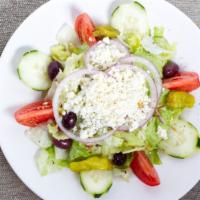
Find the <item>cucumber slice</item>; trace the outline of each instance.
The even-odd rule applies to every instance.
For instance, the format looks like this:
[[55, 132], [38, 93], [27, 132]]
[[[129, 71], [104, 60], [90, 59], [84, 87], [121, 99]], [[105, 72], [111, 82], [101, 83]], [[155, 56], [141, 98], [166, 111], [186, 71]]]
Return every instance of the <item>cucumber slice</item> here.
[[187, 158], [191, 156], [198, 150], [199, 140], [199, 133], [197, 129], [190, 123], [186, 121], [181, 119], [178, 119], [173, 122], [173, 123], [170, 131], [168, 140], [162, 142], [160, 147], [170, 156], [182, 159]]
[[18, 72], [19, 77], [25, 84], [33, 89], [33, 90], [42, 91], [48, 90], [50, 88], [51, 82], [48, 76], [48, 65], [50, 64], [51, 60], [51, 58], [47, 55], [43, 53], [36, 50], [31, 51], [27, 52], [22, 56], [22, 57], [19, 65], [17, 70]]
[[92, 195], [96, 198], [100, 198], [99, 197], [107, 192], [108, 192], [112, 185], [112, 171], [96, 170], [92, 170], [90, 171], [84, 171], [80, 173], [80, 181], [83, 188], [86, 192]]
[[132, 2], [134, 3], [123, 4], [116, 8], [112, 14], [111, 21], [111, 26], [112, 26], [118, 30], [119, 30], [123, 39], [125, 38], [127, 34], [133, 33], [133, 34], [138, 36], [142, 39], [144, 36], [149, 35], [150, 31], [150, 27], [148, 21], [147, 14], [145, 9], [141, 4], [137, 2]]

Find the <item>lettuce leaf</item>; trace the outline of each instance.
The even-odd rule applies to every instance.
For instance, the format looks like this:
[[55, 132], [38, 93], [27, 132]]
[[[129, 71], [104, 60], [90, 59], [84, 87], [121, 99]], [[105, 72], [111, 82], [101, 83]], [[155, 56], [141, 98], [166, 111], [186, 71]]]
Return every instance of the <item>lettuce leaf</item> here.
[[181, 113], [182, 115], [183, 109], [171, 109], [167, 107], [163, 107], [159, 109], [159, 112], [163, 120], [165, 125], [170, 126], [173, 121], [179, 117], [180, 117]]
[[166, 105], [166, 103], [167, 97], [170, 91], [167, 89], [165, 89], [163, 88], [159, 101], [159, 106], [158, 107]]
[[144, 149], [145, 144], [144, 139], [140, 136], [139, 131], [133, 132], [132, 133], [128, 132], [124, 132], [118, 131], [111, 137], [107, 139], [99, 146], [100, 154], [102, 154], [106, 156], [109, 156], [113, 154], [121, 152], [126, 153], [131, 153], [131, 152]]
[[45, 123], [40, 125], [39, 125], [36, 127], [31, 128], [26, 131], [25, 133], [28, 137], [29, 138], [37, 145], [42, 148], [47, 148], [51, 146], [52, 146], [52, 142], [48, 132], [47, 124]]
[[81, 45], [77, 47], [77, 46], [72, 43], [69, 44], [69, 49], [72, 54], [73, 54], [73, 53], [78, 55], [86, 52], [89, 48], [89, 46], [85, 43], [84, 43]]
[[59, 130], [57, 124], [55, 123], [51, 123], [46, 127], [48, 127], [48, 131], [50, 135], [54, 138], [58, 140], [64, 140], [69, 138], [64, 134], [64, 133]]
[[56, 36], [56, 41], [57, 39], [58, 43], [66, 46], [70, 43], [73, 43], [78, 44], [79, 42], [77, 35], [73, 27], [68, 24], [63, 24], [63, 25], [59, 30]]
[[122, 151], [123, 141], [124, 140], [114, 136], [112, 136], [110, 137], [103, 142], [101, 146], [101, 153], [106, 156], [108, 156], [112, 154], [118, 153]]
[[78, 54], [72, 53], [71, 56], [69, 56], [64, 65], [65, 65], [64, 72], [64, 77], [68, 76], [71, 73], [77, 70], [78, 69], [82, 68], [84, 66], [83, 59], [83, 53], [76, 55]]
[[72, 145], [69, 152], [69, 160], [72, 161], [81, 159], [86, 158], [92, 155], [91, 151], [88, 150], [85, 145], [76, 141], [73, 141]]
[[158, 149], [160, 143], [162, 139], [159, 136], [157, 132], [159, 123], [159, 121], [157, 117], [153, 117], [148, 123], [146, 127], [145, 128], [145, 134], [147, 146], [148, 149], [153, 149], [151, 150]]
[[129, 50], [133, 53], [135, 52], [138, 47], [140, 47], [141, 43], [141, 39], [136, 35], [132, 33], [127, 33], [125, 36], [124, 42], [129, 46]]
[[138, 129], [137, 131], [131, 132], [116, 132], [116, 137], [123, 139], [123, 146], [139, 147], [141, 147], [145, 145], [144, 139], [141, 137], [140, 137]]
[[149, 158], [152, 163], [152, 164], [159, 165], [163, 163], [161, 161], [157, 150], [154, 150], [147, 153], [147, 154]]
[[156, 55], [157, 54], [153, 54], [148, 51], [144, 49], [145, 48], [141, 46], [135, 51], [135, 55], [137, 55], [145, 58], [149, 60], [156, 66], [157, 66], [157, 67], [160, 72], [160, 74], [162, 74], [162, 70], [165, 64], [171, 59], [172, 59], [173, 55], [172, 57], [171, 53], [167, 53], [167, 52]]
[[55, 155], [55, 159], [58, 160], [68, 160], [68, 155], [69, 157], [68, 153], [68, 150], [66, 149], [62, 149], [55, 146], [54, 145]]
[[39, 172], [41, 176], [45, 176], [49, 174], [57, 171], [65, 167], [67, 167], [68, 163], [68, 160], [56, 160], [55, 155], [55, 151], [53, 146], [46, 149], [40, 149], [36, 152], [35, 159], [36, 165]]
[[62, 62], [63, 61], [67, 61], [65, 60], [69, 57], [70, 53], [68, 49], [63, 45], [62, 44], [58, 44], [53, 46], [52, 46], [50, 50], [51, 50], [51, 57], [55, 60]]
[[[145, 41], [142, 41], [140, 46], [134, 52], [136, 55], [141, 56], [151, 61], [159, 70], [162, 76], [162, 69], [167, 62], [173, 58], [176, 50], [176, 45], [174, 44], [170, 44], [164, 36], [164, 28], [160, 27], [155, 27], [154, 30], [153, 37], [152, 37], [144, 38]], [[145, 45], [146, 43], [147, 47]]]
[[177, 51], [176, 50], [176, 44], [172, 43], [174, 44], [170, 44], [164, 36], [164, 28], [162, 27], [155, 27], [154, 30], [153, 40], [155, 44], [157, 44], [160, 48], [173, 52]]

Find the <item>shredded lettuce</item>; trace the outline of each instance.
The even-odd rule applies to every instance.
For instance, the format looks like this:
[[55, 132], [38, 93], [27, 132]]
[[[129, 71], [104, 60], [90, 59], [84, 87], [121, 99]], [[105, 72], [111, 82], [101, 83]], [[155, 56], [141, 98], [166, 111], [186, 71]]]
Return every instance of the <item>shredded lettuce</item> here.
[[145, 135], [147, 144], [147, 148], [150, 149], [158, 149], [159, 145], [161, 141], [161, 139], [158, 134], [157, 132], [158, 124], [159, 126], [159, 121], [157, 117], [153, 117], [148, 123], [146, 127], [145, 128]]
[[68, 158], [68, 150], [59, 148], [55, 146], [54, 145], [55, 153], [55, 159], [58, 160], [67, 160]]
[[63, 24], [63, 25], [58, 32], [56, 38], [59, 44], [68, 45], [69, 43], [73, 43], [77, 44], [79, 43], [77, 35], [74, 29], [68, 24]]
[[181, 113], [182, 115], [183, 109], [171, 109], [167, 107], [163, 107], [159, 109], [159, 112], [161, 116], [164, 121], [164, 124], [162, 125], [170, 126], [173, 121], [179, 117], [180, 117]]
[[72, 145], [69, 152], [69, 160], [72, 161], [81, 159], [86, 158], [92, 155], [92, 154], [87, 148], [85, 145], [76, 141], [73, 141]]
[[166, 89], [163, 88], [159, 101], [159, 106], [158, 107], [165, 105], [166, 105], [167, 95], [168, 97], [169, 92], [169, 91], [170, 90]]
[[41, 176], [45, 176], [49, 174], [57, 171], [65, 167], [67, 167], [68, 163], [68, 161], [66, 160], [56, 160], [55, 156], [55, 152], [54, 147], [50, 147], [46, 149], [40, 149], [36, 152], [35, 159], [36, 165]]
[[[147, 47], [143, 44], [144, 42], [141, 41], [141, 45], [139, 45], [136, 49], [135, 47], [133, 51], [129, 43], [126, 44], [128, 44], [131, 51], [133, 53], [137, 55], [145, 58], [151, 61], [159, 70], [162, 76], [162, 69], [167, 62], [173, 58], [176, 50], [176, 45], [174, 44], [170, 44], [164, 36], [164, 28], [160, 27], [155, 27], [154, 30], [153, 37], [151, 37], [149, 36], [145, 43], [149, 48], [144, 48]], [[131, 42], [131, 37], [129, 39]], [[138, 41], [137, 44], [139, 44]]]
[[86, 52], [89, 48], [89, 46], [85, 43], [84, 43], [78, 47], [72, 43], [71, 44], [70, 42], [69, 47], [70, 52], [78, 55]]
[[72, 53], [72, 54], [73, 55], [69, 56], [64, 65], [65, 65], [64, 72], [64, 77], [68, 76], [71, 73], [83, 67], [84, 67], [83, 58], [83, 53], [77, 55], [77, 54]]
[[48, 127], [48, 131], [50, 135], [54, 138], [58, 140], [64, 140], [69, 138], [61, 131], [59, 129], [56, 123], [51, 123], [46, 127]]
[[134, 53], [139, 46], [140, 48], [141, 43], [141, 39], [136, 35], [132, 33], [128, 33], [125, 35], [125, 39], [124, 40], [127, 45], [128, 45], [131, 52]]
[[37, 145], [42, 148], [47, 148], [51, 146], [52, 144], [52, 142], [48, 132], [47, 125], [46, 123], [33, 128], [31, 128], [26, 131], [26, 135]]
[[100, 154], [102, 154], [106, 156], [109, 156], [113, 154], [121, 152], [126, 153], [131, 153], [131, 152], [144, 149], [145, 145], [144, 139], [140, 136], [139, 131], [137, 132], [130, 133], [128, 132], [117, 132], [111, 137], [107, 139], [99, 146], [99, 150]]
[[172, 43], [174, 44], [170, 44], [164, 36], [164, 28], [162, 27], [155, 27], [154, 30], [153, 40], [155, 44], [159, 46], [161, 48], [168, 51], [175, 52], [176, 50], [176, 44]]
[[67, 61], [65, 60], [69, 57], [70, 53], [68, 49], [68, 47], [67, 49], [64, 45], [58, 44], [59, 45], [55, 45], [51, 47], [51, 57], [55, 60], [59, 61], [63, 62], [61, 61]]
[[157, 66], [157, 67], [160, 72], [160, 74], [162, 74], [162, 70], [164, 66], [168, 61], [168, 60], [172, 59], [172, 57], [171, 53], [166, 53], [168, 52], [162, 53], [158, 55], [153, 54], [148, 51], [143, 48], [145, 47], [140, 46], [135, 52], [136, 55], [143, 57], [149, 60], [156, 66]]
[[106, 156], [107, 155], [109, 155], [121, 152], [122, 148], [121, 148], [123, 144], [123, 139], [118, 138], [118, 137], [113, 136], [109, 138], [104, 141], [101, 146], [101, 153]]
[[123, 146], [139, 147], [141, 147], [145, 145], [144, 140], [141, 136], [140, 137], [139, 131], [134, 131], [136, 132], [116, 132], [115, 136], [116, 135], [119, 138], [123, 139]]
[[159, 165], [163, 163], [161, 161], [157, 150], [154, 150], [147, 153], [147, 154], [149, 158], [152, 163], [152, 164]]

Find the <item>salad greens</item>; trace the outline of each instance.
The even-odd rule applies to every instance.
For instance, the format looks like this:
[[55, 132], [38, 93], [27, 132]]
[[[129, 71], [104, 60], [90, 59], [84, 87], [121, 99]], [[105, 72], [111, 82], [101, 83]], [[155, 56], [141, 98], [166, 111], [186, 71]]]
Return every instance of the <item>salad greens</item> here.
[[72, 161], [81, 159], [86, 158], [87, 158], [93, 154], [90, 152], [89, 151], [85, 145], [76, 141], [73, 141], [72, 145], [69, 152], [69, 160]]
[[[176, 52], [176, 44], [168, 41], [165, 36], [163, 27], [154, 27], [152, 33], [148, 21], [148, 13], [143, 5], [137, 2], [123, 4], [115, 9], [110, 20], [110, 24], [95, 26], [89, 16], [85, 13], [78, 16], [75, 23], [75, 30], [70, 26], [65, 24], [60, 30], [57, 36], [58, 43], [50, 48], [50, 56], [35, 50], [24, 54], [18, 68], [18, 73], [21, 80], [34, 90], [46, 91], [44, 100], [26, 106], [15, 113], [16, 120], [21, 124], [32, 127], [26, 131], [27, 135], [39, 148], [35, 156], [36, 165], [42, 177], [61, 169], [67, 168], [80, 173], [80, 181], [84, 190], [95, 197], [99, 197], [109, 191], [112, 185], [113, 175], [128, 180], [130, 173], [130, 168], [139, 179], [148, 185], [155, 186], [160, 184], [160, 180], [152, 164], [158, 165], [162, 164], [162, 153], [177, 158], [187, 158], [193, 155], [200, 147], [199, 131], [189, 122], [182, 119], [182, 114], [186, 108], [192, 108], [195, 104], [195, 97], [189, 93], [200, 86], [199, 77], [195, 72], [180, 72], [177, 64], [171, 61], [174, 57]], [[80, 122], [84, 121], [83, 116], [77, 116], [76, 113], [80, 106], [86, 117], [87, 111], [84, 106], [85, 102], [80, 101], [79, 92], [85, 98], [89, 96], [92, 100], [93, 96], [85, 92], [84, 86], [91, 80], [90, 89], [95, 85], [94, 77], [84, 74], [83, 79], [74, 79], [80, 82], [74, 86], [70, 84], [70, 91], [64, 90], [59, 97], [60, 102], [57, 108], [61, 122], [54, 116], [55, 108], [52, 104], [56, 92], [61, 82], [73, 72], [82, 72], [82, 69], [88, 70], [92, 69], [96, 74], [100, 71], [107, 76], [113, 76], [109, 68], [121, 65], [125, 65], [121, 59], [128, 58], [135, 59], [136, 56], [140, 56], [144, 62], [134, 63], [134, 67], [145, 73], [145, 83], [149, 95], [144, 96], [140, 95], [140, 99], [137, 103], [136, 115], [138, 110], [143, 109], [145, 105], [143, 98], [155, 97], [149, 100], [157, 102], [150, 117], [145, 119], [145, 123], [132, 130], [130, 123], [122, 123], [112, 130], [111, 126], [100, 128], [95, 133], [101, 134], [100, 130], [113, 131], [111, 136], [101, 141], [88, 143], [84, 142], [84, 138], [81, 140], [69, 138], [68, 132], [73, 129], [76, 136], [79, 134]], [[107, 65], [109, 59], [111, 63], [107, 70], [99, 70], [90, 58], [96, 59], [103, 65]], [[76, 109], [68, 110], [68, 99], [73, 99], [77, 105]], [[95, 118], [91, 110], [98, 110], [98, 106], [90, 106], [90, 115]], [[94, 128], [98, 127], [105, 118], [95, 121]], [[126, 65], [133, 69], [133, 62], [127, 61]], [[91, 137], [84, 132], [88, 128], [83, 126], [84, 137]], [[124, 109], [129, 103], [133, 106], [125, 97]], [[151, 87], [147, 79], [151, 80], [155, 87]], [[130, 87], [137, 87], [140, 81]], [[107, 101], [112, 98], [112, 90]], [[148, 62], [144, 61], [151, 61], [152, 66], [148, 66]], [[130, 118], [127, 113], [123, 119]], [[121, 78], [123, 82], [126, 74]], [[152, 104], [148, 104], [150, 110]], [[91, 120], [89, 124], [93, 125]], [[158, 77], [158, 81], [154, 80]]]
[[162, 164], [162, 160], [161, 162], [160, 157], [157, 150], [154, 150], [147, 153], [147, 154], [150, 160], [153, 164], [158, 165]]
[[159, 145], [159, 143], [160, 143], [162, 139], [159, 136], [157, 132], [158, 130], [158, 126], [159, 122], [158, 118], [154, 117], [153, 117], [151, 121], [149, 121], [145, 130], [145, 135], [148, 148], [153, 149], [151, 150], [158, 149]]
[[154, 31], [153, 38], [154, 43], [158, 45], [159, 47], [172, 53], [176, 51], [176, 44], [170, 44], [164, 36], [164, 27], [154, 27]]
[[[162, 69], [166, 63], [174, 57], [174, 53], [176, 50], [176, 46], [175, 44], [171, 44], [165, 39], [164, 34], [164, 28], [162, 27], [154, 27], [153, 36], [145, 36], [147, 37], [142, 40], [146, 39], [149, 40], [150, 44], [148, 44], [148, 47], [143, 45], [143, 41], [136, 35], [132, 33], [127, 33], [125, 37], [125, 41], [129, 47], [130, 51], [136, 55], [141, 56], [148, 59], [149, 60], [158, 67], [159, 71], [162, 72]], [[160, 53], [154, 53], [156, 52], [155, 48]], [[153, 52], [151, 51], [154, 50]]]
[[63, 168], [63, 167], [67, 167], [68, 163], [68, 161], [66, 160], [57, 160], [55, 156], [55, 151], [54, 147], [50, 147], [46, 149], [41, 149], [36, 153], [35, 158], [37, 167], [41, 175], [44, 176], [48, 175], [50, 173], [54, 172]]
[[140, 47], [136, 49], [135, 54], [136, 55], [143, 57], [149, 60], [155, 65], [159, 68], [158, 69], [160, 72], [161, 73], [164, 66], [167, 62], [168, 60], [172, 59], [172, 55], [168, 53], [162, 53], [158, 55], [153, 54], [145, 49], [143, 48], [145, 47], [140, 46]]
[[65, 134], [60, 131], [56, 123], [50, 123], [47, 125], [48, 129], [48, 133], [54, 138], [58, 140], [64, 140], [68, 138]]
[[56, 45], [55, 45], [51, 47], [51, 55], [54, 60], [61, 61], [66, 61], [67, 57], [68, 58], [70, 54], [69, 50], [63, 45], [60, 44]]

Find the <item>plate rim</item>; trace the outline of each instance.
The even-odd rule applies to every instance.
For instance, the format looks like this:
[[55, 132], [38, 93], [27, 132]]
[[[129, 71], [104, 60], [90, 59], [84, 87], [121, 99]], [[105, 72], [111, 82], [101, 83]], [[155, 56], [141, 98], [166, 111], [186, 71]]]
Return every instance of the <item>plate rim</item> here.
[[[50, 0], [46, 2], [38, 7], [32, 12], [23, 20], [22, 20], [20, 24], [14, 31], [10, 36], [3, 49], [0, 58], [0, 65], [2, 64], [6, 56], [6, 52], [8, 48], [10, 43], [14, 36], [17, 31], [20, 30], [23, 25], [35, 14], [40, 10], [49, 5], [49, 4], [61, 2], [67, 2], [67, 0]], [[9, 156], [7, 156], [6, 151], [6, 147], [3, 147], [6, 145], [1, 141], [1, 137], [0, 139], [0, 147], [6, 161], [8, 163], [12, 170], [15, 174], [26, 187], [37, 196], [42, 199], [46, 199], [45, 198], [41, 193], [35, 192], [37, 191], [33, 188], [31, 186], [28, 182], [23, 180], [19, 174], [10, 161]], [[173, 8], [175, 8], [177, 12], [182, 15], [193, 24], [194, 28], [200, 33], [200, 27], [185, 13], [179, 8], [175, 5], [171, 3], [166, 0], [157, 0], [159, 3], [159, 1], [164, 3], [167, 4]], [[198, 181], [192, 185], [190, 189], [184, 194], [180, 198], [184, 197], [188, 192], [190, 192], [195, 185], [198, 184], [199, 181]]]

